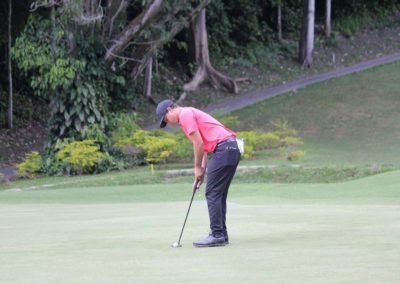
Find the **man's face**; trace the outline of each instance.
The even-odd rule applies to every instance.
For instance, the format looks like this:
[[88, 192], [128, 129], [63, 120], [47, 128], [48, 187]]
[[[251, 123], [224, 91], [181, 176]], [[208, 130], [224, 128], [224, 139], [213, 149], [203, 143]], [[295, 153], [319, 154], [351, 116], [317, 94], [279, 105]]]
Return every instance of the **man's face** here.
[[178, 116], [177, 108], [173, 108], [169, 107], [167, 110], [167, 114], [165, 116], [164, 121], [168, 124], [177, 124], [179, 123]]

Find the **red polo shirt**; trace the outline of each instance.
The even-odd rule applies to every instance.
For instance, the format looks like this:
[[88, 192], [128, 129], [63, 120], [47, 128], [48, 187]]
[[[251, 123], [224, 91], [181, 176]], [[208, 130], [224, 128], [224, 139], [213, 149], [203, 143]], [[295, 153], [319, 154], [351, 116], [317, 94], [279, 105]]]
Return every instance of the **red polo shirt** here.
[[194, 131], [199, 131], [203, 141], [204, 146], [203, 149], [205, 152], [209, 153], [213, 152], [217, 144], [229, 138], [236, 137], [236, 133], [229, 129], [225, 127], [218, 121], [207, 113], [191, 107], [183, 107], [179, 115], [179, 123], [188, 138]]

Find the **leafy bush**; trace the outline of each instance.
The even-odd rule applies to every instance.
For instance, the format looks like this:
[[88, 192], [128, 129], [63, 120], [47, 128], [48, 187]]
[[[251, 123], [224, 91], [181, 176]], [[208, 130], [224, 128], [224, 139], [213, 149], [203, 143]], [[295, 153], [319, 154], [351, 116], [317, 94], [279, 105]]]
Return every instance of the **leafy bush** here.
[[18, 175], [25, 177], [31, 178], [41, 171], [43, 164], [41, 155], [37, 151], [33, 151], [25, 155], [26, 156], [25, 161], [19, 164], [17, 164], [18, 171]]
[[177, 146], [173, 156], [181, 160], [187, 160], [192, 157], [193, 153], [193, 147], [190, 141], [183, 132], [178, 132], [180, 133], [175, 134], [175, 139], [177, 143]]
[[280, 139], [284, 139], [284, 138], [289, 136], [293, 137], [297, 137], [298, 136], [298, 132], [293, 128], [290, 126], [288, 121], [284, 119], [280, 119], [272, 123], [274, 130], [273, 132], [277, 135], [278, 135]]
[[91, 125], [84, 127], [83, 131], [82, 132], [82, 136], [84, 140], [94, 140], [97, 144], [101, 145], [103, 150], [104, 150], [110, 146], [110, 140], [106, 134], [105, 134], [104, 130], [101, 125], [97, 124], [91, 124]]
[[254, 152], [259, 150], [276, 148], [280, 144], [280, 140], [278, 136], [273, 133], [267, 132], [269, 133], [262, 133], [255, 131], [245, 131], [243, 132], [238, 132], [236, 137], [244, 139], [244, 153], [243, 158], [249, 158], [253, 156]]
[[280, 139], [278, 135], [272, 132], [266, 132], [268, 133], [263, 133], [259, 135], [259, 139], [263, 146], [263, 148], [272, 149], [277, 148], [279, 147], [281, 143]]
[[258, 133], [254, 131], [245, 131], [241, 132], [237, 132], [237, 137], [243, 139], [244, 141], [244, 151], [243, 158], [250, 158], [252, 155], [253, 157], [254, 149], [257, 143], [257, 139]]
[[290, 160], [300, 159], [305, 153], [302, 151], [296, 151], [294, 146], [302, 145], [303, 141], [299, 138], [296, 130], [290, 127], [289, 123], [285, 120], [280, 120], [272, 124], [274, 127], [274, 131], [270, 132], [263, 133], [258, 131], [245, 131], [237, 133], [238, 138], [243, 138], [245, 143], [244, 144], [244, 153], [243, 158], [247, 159], [253, 156], [255, 151], [270, 149], [278, 149], [282, 155], [286, 157]]
[[[69, 30], [72, 26], [65, 14], [66, 6], [62, 6], [55, 11], [56, 22], [61, 24], [53, 26], [48, 18], [31, 14], [23, 31], [16, 40], [12, 53], [14, 59], [20, 71], [24, 74], [32, 89], [33, 95], [43, 97], [50, 100], [51, 116], [49, 123], [49, 139], [52, 146], [61, 139], [68, 138], [73, 138], [77, 140], [92, 139], [91, 135], [95, 133], [95, 138], [103, 145], [108, 142], [104, 136], [100, 138], [100, 132], [104, 132], [107, 125], [107, 115], [110, 92], [121, 93], [125, 89], [126, 81], [123, 76], [112, 71], [106, 64], [104, 60], [104, 53], [100, 37], [87, 36], [88, 30], [82, 29], [76, 32]], [[68, 44], [74, 42], [74, 47]], [[88, 137], [87, 131], [92, 132]]]
[[282, 138], [282, 143], [283, 145], [281, 146], [287, 146], [302, 145], [303, 143], [303, 142], [300, 138], [291, 136], [288, 136], [283, 139]]
[[293, 151], [288, 154], [287, 157], [288, 160], [291, 161], [297, 160], [301, 158], [305, 155], [305, 152], [301, 150], [296, 150], [298, 151]]
[[151, 132], [142, 130], [138, 130], [131, 136], [127, 138], [122, 139], [116, 142], [115, 146], [122, 150], [128, 146], [143, 150], [145, 154], [145, 159], [148, 163], [152, 164], [164, 162], [174, 153], [176, 149], [178, 144], [174, 136], [171, 134], [159, 131], [155, 131]]
[[62, 165], [67, 173], [72, 174], [82, 174], [93, 173], [100, 164], [104, 163], [104, 161], [107, 157], [106, 154], [101, 152], [99, 147], [94, 140], [82, 140], [84, 141], [79, 141], [59, 143], [56, 147], [59, 150], [56, 154], [56, 158], [58, 162]]
[[141, 128], [136, 124], [136, 115], [135, 113], [131, 114], [123, 113], [115, 113], [110, 116], [109, 126], [112, 130], [110, 135], [111, 137], [111, 141], [114, 143], [123, 139], [131, 136], [137, 131]]
[[239, 123], [239, 118], [236, 116], [223, 116], [215, 115], [214, 117], [225, 126], [231, 129], [233, 129], [237, 127]]

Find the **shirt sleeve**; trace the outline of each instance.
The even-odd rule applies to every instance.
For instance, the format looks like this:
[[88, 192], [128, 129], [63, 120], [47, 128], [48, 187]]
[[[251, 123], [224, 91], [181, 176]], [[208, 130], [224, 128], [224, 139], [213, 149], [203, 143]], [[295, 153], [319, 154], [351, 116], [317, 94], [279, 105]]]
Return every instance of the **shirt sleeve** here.
[[187, 136], [189, 136], [198, 129], [198, 127], [195, 115], [193, 111], [189, 109], [186, 109], [182, 111], [179, 120], [180, 118], [180, 123], [183, 130]]

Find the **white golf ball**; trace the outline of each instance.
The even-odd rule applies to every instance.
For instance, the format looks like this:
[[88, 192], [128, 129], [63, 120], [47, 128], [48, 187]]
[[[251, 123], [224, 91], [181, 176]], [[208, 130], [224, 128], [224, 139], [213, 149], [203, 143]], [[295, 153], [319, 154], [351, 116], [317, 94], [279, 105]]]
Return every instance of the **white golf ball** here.
[[178, 242], [174, 242], [172, 245], [172, 247], [177, 248], [179, 246]]

